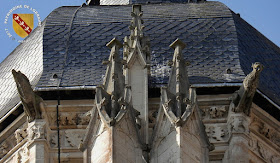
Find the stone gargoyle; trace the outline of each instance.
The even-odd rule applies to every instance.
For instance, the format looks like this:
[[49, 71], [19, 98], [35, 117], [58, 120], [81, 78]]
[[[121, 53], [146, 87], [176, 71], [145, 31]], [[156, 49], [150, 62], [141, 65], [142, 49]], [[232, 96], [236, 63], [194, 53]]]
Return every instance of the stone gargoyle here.
[[247, 115], [251, 114], [250, 113], [250, 109], [252, 104], [253, 98], [257, 89], [259, 81], [260, 74], [264, 67], [261, 63], [257, 62], [252, 65], [253, 71], [250, 73], [244, 78], [243, 84], [238, 91], [234, 93], [232, 103], [235, 106], [232, 106], [233, 111], [236, 112], [243, 112]]
[[28, 79], [24, 74], [19, 71], [12, 70], [12, 73], [17, 86], [17, 89], [20, 96], [20, 98], [24, 107], [24, 111], [27, 116], [28, 123], [34, 120], [35, 119], [41, 119], [41, 116], [40, 103], [42, 100], [42, 98], [35, 94]]

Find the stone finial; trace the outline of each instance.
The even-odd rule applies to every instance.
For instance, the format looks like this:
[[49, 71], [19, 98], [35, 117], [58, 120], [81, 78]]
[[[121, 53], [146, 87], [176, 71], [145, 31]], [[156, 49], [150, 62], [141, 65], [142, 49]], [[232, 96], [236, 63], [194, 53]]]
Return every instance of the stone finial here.
[[119, 50], [122, 46], [122, 44], [115, 38], [113, 38], [106, 46], [110, 48], [111, 48], [111, 50], [107, 67], [107, 71], [106, 71], [104, 83], [103, 83], [105, 91], [110, 94], [114, 94], [114, 96], [120, 96], [120, 92], [123, 91], [124, 87], [124, 78], [122, 68], [123, 65], [119, 55]]
[[150, 61], [150, 42], [149, 38], [144, 36], [143, 31], [144, 27], [142, 18], [143, 13], [141, 9], [141, 5], [133, 5], [133, 8], [131, 14], [132, 18], [130, 27], [129, 28], [131, 32], [130, 36], [126, 36], [124, 39], [123, 54], [125, 60], [126, 58], [128, 67], [132, 66], [134, 62], [137, 57], [137, 55], [140, 62], [140, 63], [143, 67], [147, 67], [147, 63], [148, 65]]
[[170, 120], [170, 121], [176, 125], [182, 125], [182, 122], [184, 122], [190, 114], [191, 112], [194, 101], [192, 101], [189, 91], [190, 91], [189, 86], [188, 76], [187, 74], [186, 63], [183, 57], [182, 52], [182, 51], [186, 46], [181, 40], [177, 39], [169, 46], [174, 49], [174, 54], [172, 62], [172, 68], [168, 84], [168, 87], [164, 89], [163, 87], [162, 91], [162, 95], [161, 99], [163, 104], [163, 108], [165, 112], [165, 113]]
[[19, 95], [24, 107], [24, 111], [27, 116], [28, 122], [30, 122], [36, 119], [41, 119], [41, 113], [40, 106], [40, 102], [43, 101], [39, 96], [35, 94], [28, 79], [24, 74], [19, 71], [12, 70], [12, 73], [17, 86], [17, 88]]
[[264, 67], [261, 63], [257, 62], [252, 65], [253, 71], [250, 73], [244, 78], [243, 84], [240, 88], [234, 95], [231, 107], [234, 112], [243, 112], [247, 115], [250, 115], [250, 109], [252, 104], [253, 98], [257, 89], [259, 81], [260, 74]]
[[173, 67], [171, 72], [169, 81], [168, 85], [169, 91], [177, 96], [179, 96], [183, 94], [183, 96], [188, 96], [189, 84], [188, 76], [184, 58], [183, 59], [182, 50], [187, 46], [179, 39], [177, 39], [169, 46], [174, 49], [174, 54], [172, 62], [173, 62], [172, 65]]
[[144, 29], [142, 17], [143, 13], [141, 9], [141, 5], [133, 5], [133, 9], [132, 10], [131, 15], [133, 19], [132, 18], [131, 25], [130, 24], [129, 28], [131, 31], [131, 35], [129, 36], [134, 37], [143, 37], [143, 29]]
[[111, 48], [110, 56], [107, 62], [107, 68], [105, 76], [103, 85], [98, 87], [96, 91], [96, 101], [99, 114], [101, 118], [106, 124], [110, 126], [114, 125], [116, 121], [120, 120], [120, 117], [124, 115], [125, 111], [124, 111], [130, 100], [130, 97], [126, 94], [130, 94], [128, 88], [125, 88], [125, 79], [123, 73], [123, 60], [120, 58], [119, 51], [122, 45], [115, 37], [105, 46]]

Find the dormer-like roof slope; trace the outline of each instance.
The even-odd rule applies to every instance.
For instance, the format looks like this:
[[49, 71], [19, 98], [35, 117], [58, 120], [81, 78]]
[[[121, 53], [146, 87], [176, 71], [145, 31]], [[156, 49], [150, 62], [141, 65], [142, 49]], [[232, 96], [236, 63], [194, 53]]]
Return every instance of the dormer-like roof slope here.
[[[179, 38], [188, 45], [183, 52], [185, 59], [190, 62], [189, 71], [190, 84], [229, 83], [241, 83], [244, 78], [251, 70], [250, 65], [255, 62], [260, 62], [266, 66], [260, 80], [259, 90], [275, 102], [280, 105], [280, 84], [278, 79], [280, 76], [280, 71], [275, 64], [279, 63], [280, 53], [279, 48], [271, 42], [220, 2], [206, 2], [204, 3], [173, 3], [151, 4], [142, 5], [144, 25], [145, 25], [144, 34], [150, 37], [152, 65], [150, 82], [151, 86], [158, 86], [166, 83], [169, 75], [169, 67], [167, 62], [172, 59], [172, 51], [168, 46], [177, 38]], [[52, 74], [57, 74], [61, 79], [60, 87], [79, 86], [93, 86], [101, 83], [106, 67], [101, 63], [108, 58], [110, 51], [105, 45], [115, 36], [120, 40], [129, 34], [129, 30], [131, 6], [127, 5], [125, 6], [94, 6], [72, 7], [62, 7], [57, 9], [51, 13], [46, 22], [43, 39], [44, 63], [44, 72], [37, 86], [44, 87], [57, 86], [56, 81], [52, 79]]]

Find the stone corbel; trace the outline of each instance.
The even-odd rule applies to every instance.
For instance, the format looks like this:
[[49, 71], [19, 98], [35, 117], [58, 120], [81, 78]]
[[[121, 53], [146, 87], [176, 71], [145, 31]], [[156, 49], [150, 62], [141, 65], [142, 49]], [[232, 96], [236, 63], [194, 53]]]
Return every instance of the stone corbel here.
[[28, 123], [28, 126], [27, 131], [28, 135], [27, 138], [29, 142], [31, 142], [37, 140], [46, 140], [48, 135], [47, 130], [48, 132], [48, 127], [46, 121], [44, 120], [36, 120], [30, 123]]
[[258, 86], [260, 74], [264, 67], [261, 63], [257, 62], [252, 65], [253, 71], [250, 73], [244, 78], [243, 84], [238, 91], [234, 93], [232, 102], [230, 106], [230, 108], [232, 111], [237, 113], [242, 112], [249, 116], [254, 95]]
[[36, 119], [41, 119], [41, 109], [40, 107], [42, 100], [43, 102], [42, 98], [35, 94], [28, 79], [24, 74], [19, 71], [12, 70], [12, 73], [16, 83], [19, 95], [24, 107], [24, 111], [27, 116], [28, 123], [29, 122], [31, 122]]

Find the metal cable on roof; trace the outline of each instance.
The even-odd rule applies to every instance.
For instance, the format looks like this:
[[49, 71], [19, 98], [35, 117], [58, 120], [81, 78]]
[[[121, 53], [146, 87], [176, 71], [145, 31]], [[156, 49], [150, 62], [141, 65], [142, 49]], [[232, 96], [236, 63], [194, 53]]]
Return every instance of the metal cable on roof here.
[[69, 43], [71, 35], [71, 31], [73, 24], [73, 22], [79, 9], [80, 9], [84, 6], [82, 5], [76, 9], [72, 16], [69, 27], [68, 35], [66, 39], [66, 48], [64, 58], [64, 62], [63, 64], [61, 76], [58, 85], [57, 83], [57, 87], [60, 87], [61, 81], [64, 73], [64, 69], [67, 64], [68, 53], [69, 49]]
[[67, 64], [67, 60], [69, 48], [69, 43], [71, 35], [71, 31], [74, 19], [75, 18], [77, 13], [80, 8], [82, 8], [82, 5], [76, 9], [72, 16], [69, 27], [68, 35], [66, 39], [66, 48], [65, 52], [64, 61], [62, 69], [61, 77], [58, 79], [57, 88], [57, 102], [56, 111], [57, 117], [56, 115], [57, 125], [57, 134], [58, 150], [58, 163], [60, 163], [60, 137], [59, 120], [59, 112], [60, 98], [60, 94], [58, 89], [60, 86], [62, 78], [64, 73], [64, 69]]

